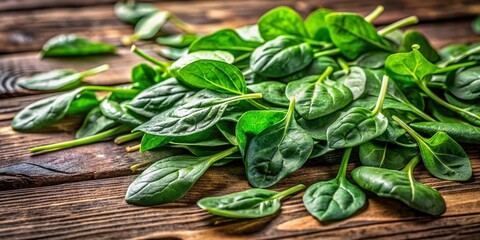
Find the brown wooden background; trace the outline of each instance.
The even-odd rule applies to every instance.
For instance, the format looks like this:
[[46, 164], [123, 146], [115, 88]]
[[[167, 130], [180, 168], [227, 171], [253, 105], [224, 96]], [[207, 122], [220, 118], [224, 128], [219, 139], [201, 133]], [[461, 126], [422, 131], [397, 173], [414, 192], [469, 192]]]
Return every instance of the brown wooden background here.
[[[120, 45], [120, 37], [132, 33], [132, 27], [121, 23], [113, 14], [113, 0], [2, 0], [0, 6], [0, 239], [54, 238], [59, 239], [75, 238], [202, 239], [246, 238], [253, 239], [302, 238], [462, 238], [469, 239], [480, 238], [480, 152], [478, 146], [465, 145], [472, 161], [474, 176], [468, 183], [458, 183], [434, 179], [420, 166], [416, 173], [416, 179], [439, 190], [447, 201], [448, 211], [440, 217], [431, 217], [413, 210], [394, 200], [378, 198], [369, 193], [368, 207], [350, 219], [322, 224], [308, 214], [304, 208], [299, 194], [285, 201], [280, 215], [254, 220], [230, 220], [210, 215], [195, 206], [195, 202], [205, 196], [220, 195], [249, 188], [240, 163], [218, 168], [211, 168], [184, 198], [176, 203], [151, 208], [130, 206], [123, 199], [126, 188], [134, 177], [128, 167], [144, 159], [158, 158], [166, 154], [162, 152], [144, 154], [126, 153], [123, 146], [117, 146], [110, 141], [62, 151], [33, 156], [26, 150], [37, 145], [53, 143], [72, 139], [79, 120], [65, 121], [57, 127], [55, 133], [23, 134], [14, 132], [9, 125], [16, 112], [32, 102], [50, 95], [24, 91], [14, 84], [19, 78], [39, 72], [60, 68], [86, 69], [105, 63], [111, 64], [111, 70], [88, 79], [90, 83], [117, 84], [128, 82], [130, 68], [142, 60], [129, 52], [127, 47], [120, 47], [118, 56], [60, 60], [56, 59], [39, 60], [37, 54], [44, 42], [52, 36], [63, 33], [72, 33]], [[222, 28], [255, 23], [262, 14], [275, 6], [286, 5], [293, 7], [305, 16], [320, 6], [339, 11], [352, 11], [367, 15], [378, 4], [385, 5], [385, 13], [374, 22], [380, 26], [410, 15], [417, 15], [422, 23], [414, 27], [428, 36], [435, 47], [441, 47], [448, 44], [480, 41], [480, 36], [474, 35], [469, 26], [474, 17], [480, 13], [480, 0], [445, 1], [441, 0], [365, 1], [335, 0], [293, 1], [281, 0], [255, 1], [251, 0], [211, 1], [163, 1], [157, 4], [159, 8], [172, 11], [198, 31], [206, 33]], [[340, 157], [336, 154], [330, 154], [305, 166], [272, 189], [282, 189], [301, 183], [308, 185], [335, 177]], [[152, 45], [144, 44], [143, 48], [152, 49]], [[349, 171], [357, 164], [351, 163]]]

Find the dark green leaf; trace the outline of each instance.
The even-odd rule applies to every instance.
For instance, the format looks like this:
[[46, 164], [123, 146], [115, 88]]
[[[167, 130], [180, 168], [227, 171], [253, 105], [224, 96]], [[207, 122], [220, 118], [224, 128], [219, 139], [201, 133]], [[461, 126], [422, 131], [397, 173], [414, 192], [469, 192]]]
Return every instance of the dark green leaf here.
[[451, 74], [447, 79], [446, 85], [449, 91], [458, 98], [465, 100], [472, 100], [480, 98], [480, 66], [474, 67], [459, 71], [456, 72], [456, 74]]
[[318, 9], [313, 12], [306, 18], [305, 23], [306, 28], [310, 36], [315, 40], [320, 41], [331, 42], [331, 41], [328, 29], [326, 25], [325, 18], [329, 13], [332, 13], [332, 11], [328, 9], [323, 8], [319, 8], [321, 9]]
[[401, 50], [409, 52], [414, 44], [416, 44], [420, 46], [419, 50], [426, 59], [431, 62], [437, 62], [440, 60], [440, 56], [435, 49], [431, 46], [429, 42], [424, 35], [417, 31], [413, 30], [409, 30], [405, 32], [404, 37], [403, 44]]
[[230, 52], [232, 54], [237, 57], [243, 54], [251, 52], [257, 47], [262, 44], [256, 42], [243, 40], [234, 30], [229, 29], [225, 29], [206, 36], [202, 37], [198, 39], [190, 45], [189, 50], [190, 53], [202, 50], [210, 50], [215, 51], [217, 50]]
[[173, 139], [173, 137], [161, 136], [145, 133], [142, 138], [141, 143], [140, 152], [144, 152], [152, 149], [166, 145]]
[[262, 95], [263, 100], [264, 100], [270, 103], [280, 106], [287, 106], [289, 105], [289, 101], [287, 97], [285, 95], [286, 84], [280, 82], [272, 81], [265, 81], [267, 82], [263, 82], [256, 84], [250, 85], [249, 84], [247, 88], [256, 93], [261, 93]]
[[390, 170], [381, 168], [362, 166], [353, 170], [351, 174], [356, 183], [365, 189], [376, 193], [378, 196], [392, 198], [399, 200], [411, 207], [419, 211], [434, 215], [439, 215], [446, 211], [446, 205], [444, 200], [438, 191], [414, 180], [412, 176], [410, 176], [408, 172], [402, 171]]
[[403, 147], [396, 145], [384, 142], [370, 141], [363, 144], [359, 146], [359, 157], [362, 165], [396, 170], [404, 168], [405, 166], [411, 159], [419, 154], [419, 150], [415, 147], [411, 148], [407, 147]]
[[395, 80], [401, 81], [407, 84], [415, 84], [424, 80], [428, 76], [432, 74], [438, 67], [427, 60], [421, 53], [418, 49], [414, 49], [410, 52], [406, 53], [398, 53], [390, 55], [387, 59], [385, 63], [385, 71], [387, 75], [391, 78]]
[[297, 124], [294, 117], [294, 106], [295, 100], [293, 99], [290, 105], [286, 117], [279, 122], [267, 128], [254, 137], [248, 144], [245, 159], [246, 170], [249, 183], [255, 187], [265, 188], [273, 185], [288, 175], [302, 167], [309, 157], [313, 148], [313, 140], [310, 135]]
[[41, 55], [43, 57], [67, 57], [82, 56], [102, 54], [111, 54], [115, 53], [116, 49], [113, 45], [100, 42], [94, 42], [84, 38], [79, 37], [74, 34], [67, 35], [63, 34], [54, 37], [47, 41], [42, 48]]
[[278, 37], [287, 35], [302, 38], [308, 38], [308, 33], [302, 18], [299, 14], [289, 7], [282, 6], [271, 10], [263, 15], [258, 22], [259, 31], [262, 37], [267, 41], [274, 39]]
[[475, 126], [469, 125], [464, 123], [450, 122], [419, 122], [415, 123], [411, 123], [410, 126], [414, 129], [418, 131], [424, 132], [430, 135], [433, 135], [438, 132], [444, 132], [446, 133], [455, 140], [459, 142], [478, 144], [480, 141], [480, 128]]
[[95, 107], [86, 116], [82, 125], [77, 131], [75, 137], [76, 138], [83, 138], [91, 136], [112, 128], [118, 124], [114, 121], [105, 117], [101, 112], [99, 108], [100, 107]]
[[279, 37], [269, 41], [263, 45], [255, 49], [251, 56], [250, 63], [250, 67], [253, 72], [266, 77], [274, 77], [276, 78], [286, 76], [304, 68], [312, 62], [313, 58], [313, 51], [309, 44], [301, 41], [293, 37], [285, 36], [279, 36]]
[[111, 100], [107, 99], [106, 99], [102, 101], [100, 105], [100, 109], [103, 115], [108, 118], [120, 123], [125, 124], [129, 126], [134, 127], [141, 125], [143, 123], [143, 119], [139, 119], [139, 118], [129, 113], [123, 103], [121, 104]]

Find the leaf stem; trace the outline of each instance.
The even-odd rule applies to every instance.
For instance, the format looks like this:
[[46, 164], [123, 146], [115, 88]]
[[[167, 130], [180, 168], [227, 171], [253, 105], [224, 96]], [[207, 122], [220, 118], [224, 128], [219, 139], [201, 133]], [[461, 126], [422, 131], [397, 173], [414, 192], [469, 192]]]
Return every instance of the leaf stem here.
[[123, 143], [137, 139], [143, 136], [145, 134], [142, 132], [135, 132], [133, 133], [132, 133], [120, 136], [114, 139], [114, 143], [118, 145]]
[[253, 73], [252, 69], [249, 68], [241, 73], [245, 76], [252, 74], [253, 74]]
[[195, 32], [182, 20], [176, 16], [172, 14], [170, 14], [170, 18], [169, 19], [172, 23], [173, 24], [179, 29], [186, 33], [190, 34], [194, 34]]
[[385, 8], [381, 5], [378, 6], [368, 15], [364, 18], [366, 21], [370, 23], [379, 16], [383, 13], [384, 9]]
[[439, 82], [427, 82], [427, 86], [433, 88], [446, 89], [445, 83]]
[[260, 93], [252, 93], [250, 94], [245, 94], [237, 96], [230, 97], [225, 99], [224, 101], [228, 103], [231, 102], [233, 102], [241, 100], [246, 100], [251, 99], [262, 98], [262, 94]]
[[333, 71], [333, 67], [329, 66], [328, 66], [325, 71], [321, 74], [317, 81], [317, 82], [321, 82], [330, 75]]
[[163, 71], [168, 72], [169, 72], [169, 68], [167, 64], [156, 59], [142, 51], [135, 45], [132, 45], [131, 50], [131, 51], [144, 59], [162, 68]]
[[209, 159], [209, 164], [210, 166], [217, 161], [218, 161], [239, 151], [239, 150], [237, 146], [235, 146], [219, 153], [209, 156], [208, 156], [202, 158]]
[[237, 63], [243, 60], [247, 59], [251, 56], [252, 52], [248, 52], [244, 54], [239, 56], [240, 57], [235, 58], [234, 63], [233, 61], [233, 65], [235, 63]]
[[329, 56], [336, 55], [340, 53], [340, 49], [338, 48], [333, 48], [335, 49], [331, 49], [323, 51], [318, 52], [314, 54], [314, 58], [318, 58], [324, 56]]
[[395, 115], [391, 118], [396, 122], [419, 143], [424, 141], [424, 138], [421, 136], [414, 130], [410, 127], [404, 122], [396, 116]]
[[477, 61], [474, 61], [470, 62], [460, 63], [456, 64], [441, 68], [437, 69], [433, 74], [438, 74], [445, 73], [459, 69], [465, 67], [473, 66], [479, 63]]
[[409, 173], [413, 172], [413, 170], [419, 162], [420, 160], [420, 155], [417, 155], [411, 159], [408, 163], [402, 170], [402, 171], [409, 172]]
[[347, 62], [341, 57], [338, 57], [337, 60], [338, 63], [340, 67], [341, 67], [345, 74], [348, 74], [350, 70], [350, 69]]
[[377, 99], [376, 105], [372, 112], [371, 116], [373, 116], [379, 113], [382, 109], [384, 100], [387, 92], [388, 86], [389, 77], [386, 75], [384, 75], [382, 81], [382, 83], [379, 95]]
[[279, 198], [282, 199], [282, 198], [293, 194], [304, 189], [305, 187], [305, 185], [301, 184], [295, 186], [278, 193], [268, 199], [271, 200]]
[[312, 40], [313, 39], [304, 38], [303, 40], [309, 44], [313, 46], [318, 46], [324, 48], [322, 49], [327, 49], [332, 47], [334, 45], [332, 44], [327, 42]]
[[121, 126], [87, 137], [59, 143], [31, 148], [28, 150], [32, 153], [42, 151], [55, 151], [68, 148], [84, 145], [88, 144], [102, 141], [116, 136], [122, 133], [127, 132], [131, 130], [131, 128], [125, 126]]
[[138, 170], [140, 168], [150, 165], [155, 162], [159, 160], [149, 160], [151, 161], [146, 161], [138, 164], [132, 165], [130, 168], [132, 172], [134, 172]]
[[477, 116], [477, 115], [465, 110], [461, 108], [448, 103], [433, 93], [423, 82], [417, 81], [417, 84], [424, 93], [433, 100], [440, 105], [455, 112], [461, 112], [475, 119], [478, 119], [480, 122], [480, 116]]
[[82, 77], [86, 77], [94, 75], [104, 71], [106, 71], [111, 67], [107, 64], [105, 64], [82, 72], [80, 72], [80, 74]]
[[128, 146], [124, 149], [128, 152], [134, 152], [140, 150], [141, 146], [141, 144], [136, 144], [138, 145], [130, 146]]
[[475, 54], [480, 52], [480, 45], [476, 47], [475, 47], [464, 52], [458, 54], [451, 58], [437, 64], [440, 67], [445, 67], [452, 63], [458, 62], [459, 61], [466, 57], [471, 56], [469, 55]]
[[378, 35], [383, 37], [384, 36], [389, 33], [397, 29], [412, 25], [418, 23], [418, 18], [415, 16], [411, 16], [406, 18], [405, 18], [393, 23], [378, 31]]
[[336, 179], [339, 180], [341, 180], [346, 179], [346, 175], [349, 159], [351, 154], [352, 148], [350, 147], [351, 148], [346, 148], [344, 153], [342, 159], [339, 169]]
[[253, 106], [261, 110], [267, 110], [270, 108], [266, 106], [255, 101], [251, 99], [246, 99], [247, 102]]
[[103, 86], [90, 85], [92, 86], [85, 86], [84, 85], [83, 90], [100, 91], [112, 92], [116, 93], [133, 94], [138, 94], [140, 91], [136, 89], [125, 89], [113, 87]]

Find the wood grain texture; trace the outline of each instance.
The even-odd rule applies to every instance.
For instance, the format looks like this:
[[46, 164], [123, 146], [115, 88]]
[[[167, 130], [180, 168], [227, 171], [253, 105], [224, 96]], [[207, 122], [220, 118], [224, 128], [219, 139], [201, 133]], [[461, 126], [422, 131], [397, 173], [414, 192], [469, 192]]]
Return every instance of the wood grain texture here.
[[[480, 13], [480, 2], [472, 0], [466, 0], [449, 2], [439, 1], [416, 1], [412, 0], [404, 1], [364, 1], [360, 2], [325, 0], [303, 1], [291, 1], [287, 0], [275, 1], [261, 1], [248, 0], [244, 1], [211, 1], [171, 2], [157, 3], [158, 7], [172, 12], [191, 25], [200, 33], [207, 33], [224, 27], [237, 27], [242, 25], [255, 23], [262, 14], [277, 6], [284, 5], [293, 7], [305, 16], [316, 8], [325, 7], [340, 11], [352, 11], [364, 15], [372, 11], [379, 3], [387, 6], [384, 14], [375, 21], [376, 24], [386, 24], [411, 15], [417, 15], [421, 21], [444, 20], [451, 20], [457, 18], [471, 18]], [[32, 11], [27, 14], [19, 14], [15, 12], [5, 12], [0, 15], [0, 52], [9, 53], [24, 51], [37, 51], [49, 38], [62, 33], [74, 33], [97, 40], [101, 40], [115, 44], [119, 44], [121, 36], [131, 34], [132, 27], [122, 23], [114, 16], [112, 5], [103, 5], [101, 6], [44, 9]]]
[[[75, 238], [101, 238], [176, 239], [257, 239], [300, 238], [304, 239], [335, 238], [341, 236], [348, 239], [373, 238], [426, 238], [430, 237], [467, 238], [479, 235], [480, 211], [480, 192], [478, 160], [477, 158], [474, 178], [466, 183], [449, 182], [431, 178], [424, 169], [418, 168], [415, 178], [441, 191], [447, 203], [447, 212], [441, 217], [431, 217], [413, 210], [399, 202], [391, 199], [381, 198], [368, 194], [368, 207], [353, 217], [343, 221], [320, 223], [307, 213], [303, 206], [301, 193], [285, 200], [280, 214], [270, 217], [252, 220], [232, 220], [214, 216], [196, 207], [195, 202], [206, 196], [215, 196], [243, 190], [249, 188], [241, 168], [235, 164], [229, 167], [212, 168], [199, 180], [185, 197], [177, 202], [156, 207], [138, 207], [126, 204], [123, 199], [125, 190], [134, 176], [112, 178], [59, 185], [55, 186], [3, 191], [0, 197], [0, 224], [0, 238], [54, 238], [58, 239]], [[325, 166], [318, 162], [308, 165], [284, 180], [272, 189], [279, 190], [301, 183], [309, 185], [321, 180], [326, 180], [335, 176], [338, 165]], [[356, 165], [349, 164], [349, 171]]]

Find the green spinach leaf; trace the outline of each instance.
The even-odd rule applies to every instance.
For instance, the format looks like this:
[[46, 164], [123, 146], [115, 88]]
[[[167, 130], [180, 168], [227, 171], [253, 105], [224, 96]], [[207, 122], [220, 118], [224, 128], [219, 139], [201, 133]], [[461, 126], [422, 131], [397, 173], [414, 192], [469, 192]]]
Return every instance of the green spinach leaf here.
[[40, 55], [42, 57], [67, 57], [84, 56], [102, 54], [112, 54], [116, 52], [116, 47], [112, 45], [100, 42], [95, 42], [78, 36], [74, 34], [67, 35], [63, 34], [54, 37], [47, 41], [42, 48]]

